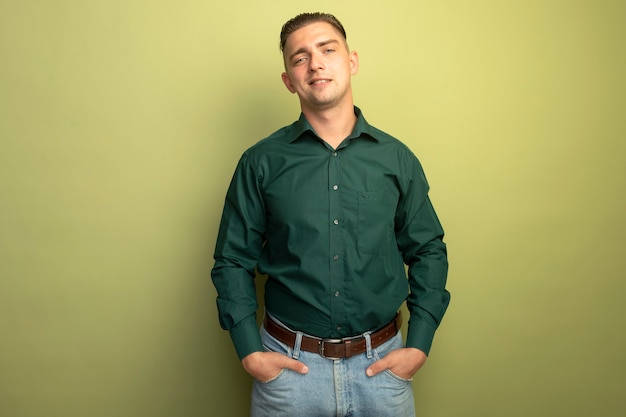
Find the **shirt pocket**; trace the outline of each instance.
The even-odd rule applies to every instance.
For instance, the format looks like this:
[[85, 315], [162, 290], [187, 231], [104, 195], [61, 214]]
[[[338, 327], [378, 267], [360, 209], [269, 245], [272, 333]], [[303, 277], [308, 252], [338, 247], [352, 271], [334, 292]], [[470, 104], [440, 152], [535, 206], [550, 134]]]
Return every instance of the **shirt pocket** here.
[[390, 246], [393, 241], [394, 231], [395, 205], [393, 200], [387, 193], [380, 191], [363, 191], [357, 193], [358, 203], [358, 248], [363, 254], [379, 255], [388, 253]]

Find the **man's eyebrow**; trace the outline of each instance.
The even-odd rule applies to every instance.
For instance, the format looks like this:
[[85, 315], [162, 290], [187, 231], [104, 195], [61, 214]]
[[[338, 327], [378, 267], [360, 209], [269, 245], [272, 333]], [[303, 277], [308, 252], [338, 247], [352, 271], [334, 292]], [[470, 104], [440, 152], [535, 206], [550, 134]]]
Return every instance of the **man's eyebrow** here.
[[[329, 39], [324, 41], [318, 42], [315, 46], [318, 48], [334, 43], [338, 44], [339, 42], [338, 40], [334, 39]], [[289, 57], [290, 61], [291, 60], [296, 56], [302, 53], [306, 53], [308, 48], [302, 47], [292, 53]]]

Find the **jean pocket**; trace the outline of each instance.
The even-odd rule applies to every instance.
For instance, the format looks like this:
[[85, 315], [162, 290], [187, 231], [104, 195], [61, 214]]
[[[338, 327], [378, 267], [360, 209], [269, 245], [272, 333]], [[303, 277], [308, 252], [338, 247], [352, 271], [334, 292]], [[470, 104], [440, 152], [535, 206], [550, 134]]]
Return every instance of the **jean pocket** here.
[[[386, 356], [393, 351], [401, 348], [404, 346], [402, 337], [402, 333], [399, 331], [394, 337], [373, 350], [375, 360], [378, 361], [382, 358]], [[389, 369], [386, 369], [384, 372], [389, 378], [396, 382], [408, 383], [412, 383], [412, 378], [407, 379], [397, 375]]]
[[285, 369], [281, 369], [277, 375], [273, 377], [268, 380], [264, 381], [258, 381], [262, 384], [265, 385], [270, 384], [276, 381], [285, 373]]
[[409, 379], [401, 377], [392, 372], [392, 371], [388, 369], [384, 371], [388, 376], [395, 380], [399, 381], [403, 383], [410, 383], [412, 382], [412, 378], [409, 378]]

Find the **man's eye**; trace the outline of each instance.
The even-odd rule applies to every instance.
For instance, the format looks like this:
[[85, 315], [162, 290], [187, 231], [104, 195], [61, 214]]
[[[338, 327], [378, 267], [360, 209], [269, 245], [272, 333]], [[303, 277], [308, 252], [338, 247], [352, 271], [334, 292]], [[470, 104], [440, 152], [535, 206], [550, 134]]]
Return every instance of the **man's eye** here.
[[306, 58], [304, 57], [299, 57], [294, 60], [294, 64], [298, 64], [305, 61]]
[[327, 53], [331, 53], [336, 51], [333, 49], [329, 49], [331, 48], [327, 49], [326, 50], [325, 52]]

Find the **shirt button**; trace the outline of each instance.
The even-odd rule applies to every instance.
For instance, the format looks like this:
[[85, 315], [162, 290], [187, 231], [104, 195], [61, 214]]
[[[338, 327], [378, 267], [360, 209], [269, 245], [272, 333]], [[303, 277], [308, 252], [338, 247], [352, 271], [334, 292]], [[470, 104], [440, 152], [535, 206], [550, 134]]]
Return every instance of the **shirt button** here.
[[339, 259], [339, 255], [334, 255], [333, 258], [333, 260], [338, 260]]
[[341, 331], [342, 327], [341, 326], [337, 326], [336, 329], [339, 331]]
[[339, 297], [340, 296], [340, 292], [338, 291], [337, 291], [334, 293], [335, 297]]
[[339, 186], [338, 185], [334, 185], [332, 188], [334, 189], [332, 190], [336, 190], [334, 191], [338, 190]]
[[333, 219], [333, 223], [336, 225], [340, 224], [339, 223], [339, 220], [335, 219], [334, 221]]

